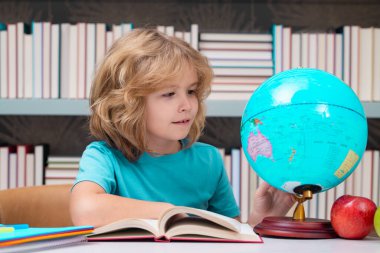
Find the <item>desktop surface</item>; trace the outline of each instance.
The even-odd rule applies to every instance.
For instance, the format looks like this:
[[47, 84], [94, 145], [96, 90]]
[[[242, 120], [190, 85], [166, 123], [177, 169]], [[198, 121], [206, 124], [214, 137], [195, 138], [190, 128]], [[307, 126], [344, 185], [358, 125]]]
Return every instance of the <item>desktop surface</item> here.
[[265, 253], [292, 253], [296, 252], [311, 253], [338, 253], [336, 252], [353, 253], [363, 252], [370, 253], [380, 253], [380, 238], [368, 237], [362, 240], [326, 239], [290, 239], [268, 238], [263, 238], [264, 243], [214, 243], [192, 242], [139, 242], [135, 241], [113, 242], [89, 242], [82, 244], [52, 249], [48, 249], [48, 252], [57, 253], [73, 253], [82, 252], [101, 253], [110, 252], [114, 253], [123, 252], [130, 252], [149, 253], [154, 252], [177, 253], [193, 253], [208, 252], [206, 253], [221, 252], [230, 253], [234, 252]]

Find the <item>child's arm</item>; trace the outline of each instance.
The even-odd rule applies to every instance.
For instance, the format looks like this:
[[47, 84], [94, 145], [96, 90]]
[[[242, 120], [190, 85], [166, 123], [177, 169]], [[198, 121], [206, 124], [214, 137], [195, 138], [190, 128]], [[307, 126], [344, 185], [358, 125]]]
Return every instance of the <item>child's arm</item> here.
[[74, 225], [91, 225], [97, 227], [122, 219], [129, 218], [137, 218], [158, 219], [162, 213], [173, 206], [169, 203], [145, 201], [122, 197], [105, 193], [102, 187], [101, 187], [95, 183], [88, 181], [84, 181], [77, 184], [72, 191], [70, 203], [70, 207], [71, 217]]
[[250, 215], [248, 223], [252, 226], [254, 226], [261, 222], [264, 217], [271, 216], [282, 216], [286, 215], [289, 210], [294, 204], [296, 201], [295, 197], [291, 194], [276, 189], [265, 182], [263, 182], [256, 191], [254, 199], [254, 205], [252, 213]]

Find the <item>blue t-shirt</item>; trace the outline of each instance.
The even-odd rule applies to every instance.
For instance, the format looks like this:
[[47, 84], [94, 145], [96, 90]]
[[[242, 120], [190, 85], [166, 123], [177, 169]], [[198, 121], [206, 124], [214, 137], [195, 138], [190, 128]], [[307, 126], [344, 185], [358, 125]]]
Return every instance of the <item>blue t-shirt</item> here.
[[159, 156], [153, 156], [144, 152], [136, 162], [131, 162], [118, 150], [101, 141], [90, 143], [84, 152], [80, 161], [80, 167], [76, 182], [91, 181], [102, 187], [106, 193], [142, 200], [164, 202], [179, 206], [187, 206], [207, 210], [231, 217], [239, 216], [239, 209], [234, 198], [232, 190], [225, 171], [223, 162], [218, 150], [210, 145], [198, 142], [189, 147], [174, 154]]

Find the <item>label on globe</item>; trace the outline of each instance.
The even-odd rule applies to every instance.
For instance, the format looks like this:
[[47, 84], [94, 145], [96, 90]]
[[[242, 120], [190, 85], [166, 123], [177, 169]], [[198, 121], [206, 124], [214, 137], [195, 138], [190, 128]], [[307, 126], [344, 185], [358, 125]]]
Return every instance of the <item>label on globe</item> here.
[[333, 174], [340, 179], [341, 178], [345, 176], [353, 167], [359, 159], [359, 157], [354, 151], [350, 150], [349, 151], [344, 161], [337, 171]]

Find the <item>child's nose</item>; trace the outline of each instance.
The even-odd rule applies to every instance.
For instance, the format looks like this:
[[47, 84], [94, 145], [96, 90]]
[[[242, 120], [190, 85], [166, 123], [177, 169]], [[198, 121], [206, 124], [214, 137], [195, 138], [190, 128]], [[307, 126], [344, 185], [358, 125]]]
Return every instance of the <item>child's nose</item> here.
[[190, 99], [187, 95], [186, 95], [182, 97], [180, 105], [180, 111], [186, 111], [191, 110], [192, 106]]

